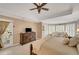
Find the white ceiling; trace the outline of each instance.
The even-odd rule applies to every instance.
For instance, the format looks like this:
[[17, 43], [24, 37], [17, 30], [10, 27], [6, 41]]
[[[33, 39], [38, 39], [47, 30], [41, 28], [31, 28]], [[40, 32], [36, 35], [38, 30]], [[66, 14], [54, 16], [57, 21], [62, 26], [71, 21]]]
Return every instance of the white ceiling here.
[[[44, 7], [49, 8], [49, 11], [43, 11], [43, 9], [39, 15], [37, 11], [38, 10], [29, 11], [31, 10], [28, 10], [32, 8], [36, 6], [30, 3], [24, 3], [20, 4], [20, 3], [13, 4], [11, 3], [9, 4], [5, 3], [7, 4], [3, 3], [5, 4], [0, 4], [0, 15], [9, 16], [9, 17], [13, 17], [25, 20], [29, 20], [27, 19], [31, 20], [36, 21], [43, 21], [41, 20], [45, 21], [45, 19], [48, 23], [47, 19], [51, 19], [54, 18], [55, 19], [57, 17], [59, 17], [67, 15], [72, 14], [72, 5], [76, 5], [74, 4], [63, 4], [65, 3], [61, 4], [49, 3], [44, 6]], [[52, 22], [50, 20], [48, 21]], [[61, 21], [60, 19], [59, 21]], [[56, 21], [57, 21], [58, 20], [56, 20]]]

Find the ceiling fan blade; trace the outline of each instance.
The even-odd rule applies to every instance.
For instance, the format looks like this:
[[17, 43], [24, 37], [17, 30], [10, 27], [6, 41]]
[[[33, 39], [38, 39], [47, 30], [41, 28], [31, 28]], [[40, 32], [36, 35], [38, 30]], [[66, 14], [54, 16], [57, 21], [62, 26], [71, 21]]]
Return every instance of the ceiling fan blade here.
[[29, 10], [34, 10], [38, 8], [33, 8]]
[[36, 6], [38, 6], [38, 4], [36, 3], [32, 3]]
[[42, 2], [41, 7], [47, 4], [48, 3], [43, 3]]
[[44, 10], [48, 11], [50, 9], [46, 8], [41, 8]]

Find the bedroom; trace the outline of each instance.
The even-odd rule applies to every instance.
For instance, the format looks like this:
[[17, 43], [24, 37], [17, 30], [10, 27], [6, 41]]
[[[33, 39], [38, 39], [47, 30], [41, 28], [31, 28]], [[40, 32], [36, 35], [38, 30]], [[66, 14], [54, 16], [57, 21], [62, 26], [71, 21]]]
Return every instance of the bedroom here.
[[[16, 4], [18, 3], [12, 3], [8, 4], [6, 3], [2, 3], [4, 4], [0, 4], [0, 47], [3, 47], [1, 48], [0, 49], [0, 54], [3, 55], [26, 55], [30, 54], [30, 46], [34, 48], [31, 49], [35, 50], [32, 52], [38, 55], [40, 54], [43, 55], [41, 54], [47, 55], [45, 54], [50, 55], [48, 54], [56, 55], [54, 54], [58, 55], [62, 55], [60, 54], [65, 55], [63, 54], [67, 55], [71, 55], [74, 54], [74, 55], [76, 54], [77, 55], [79, 50], [79, 46], [78, 44], [79, 42], [77, 38], [78, 38], [79, 32], [79, 4], [77, 3], [48, 3], [43, 4], [43, 7], [39, 7], [38, 9], [37, 5], [42, 5], [42, 3], [38, 3], [36, 6], [36, 3], [22, 3]], [[34, 36], [36, 37], [34, 41], [30, 41], [31, 42], [27, 43], [25, 41], [29, 41], [30, 40], [25, 40], [24, 43], [23, 44], [25, 45], [21, 45], [21, 41], [20, 34], [22, 33], [26, 33], [25, 29], [27, 28], [30, 28], [35, 34], [32, 36], [36, 35]], [[43, 47], [41, 48], [41, 52], [37, 53], [36, 49], [37, 50], [39, 50], [41, 46], [39, 45], [43, 44]], [[3, 30], [7, 27], [3, 24], [8, 22], [9, 24], [6, 30], [5, 31]], [[65, 47], [64, 42], [65, 41], [67, 42], [67, 44]], [[45, 39], [49, 39], [45, 42], [44, 44]], [[52, 53], [50, 53], [52, 48], [53, 49]], [[60, 47], [64, 49], [58, 49]], [[56, 46], [58, 47], [55, 49], [54, 49], [55, 47]], [[62, 41], [62, 43], [64, 44], [60, 45]], [[54, 47], [49, 47], [52, 45]], [[31, 8], [35, 8], [34, 10]], [[41, 10], [39, 13], [40, 8]], [[65, 40], [66, 38], [68, 40]], [[56, 51], [55, 51], [56, 49], [58, 50]], [[59, 44], [54, 44], [57, 43]], [[47, 49], [46, 51], [44, 50]], [[37, 10], [36, 8], [37, 6]], [[31, 36], [30, 34], [29, 36]], [[32, 38], [33, 40], [33, 37]], [[55, 39], [57, 40], [54, 40]], [[58, 40], [59, 39], [61, 40]], [[77, 40], [74, 40], [75, 39]], [[33, 45], [30, 45], [31, 44]], [[76, 47], [73, 47], [74, 46]], [[64, 51], [61, 51], [62, 50]]]

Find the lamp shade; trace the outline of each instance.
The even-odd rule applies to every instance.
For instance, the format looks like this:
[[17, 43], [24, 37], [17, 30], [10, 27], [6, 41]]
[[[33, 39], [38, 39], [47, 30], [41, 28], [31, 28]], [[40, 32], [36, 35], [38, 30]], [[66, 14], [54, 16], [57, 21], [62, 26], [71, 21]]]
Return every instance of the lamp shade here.
[[77, 32], [79, 32], [79, 28], [78, 27]]

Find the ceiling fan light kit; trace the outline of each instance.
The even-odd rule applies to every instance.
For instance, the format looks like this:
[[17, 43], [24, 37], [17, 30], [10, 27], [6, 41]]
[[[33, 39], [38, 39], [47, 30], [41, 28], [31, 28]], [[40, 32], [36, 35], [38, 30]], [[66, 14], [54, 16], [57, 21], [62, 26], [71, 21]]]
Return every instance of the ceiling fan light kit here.
[[36, 10], [37, 9], [39, 15], [41, 11], [42, 10], [48, 11], [50, 9], [42, 7], [44, 6], [48, 3], [33, 3], [36, 7], [29, 10], [33, 11], [31, 10]]

